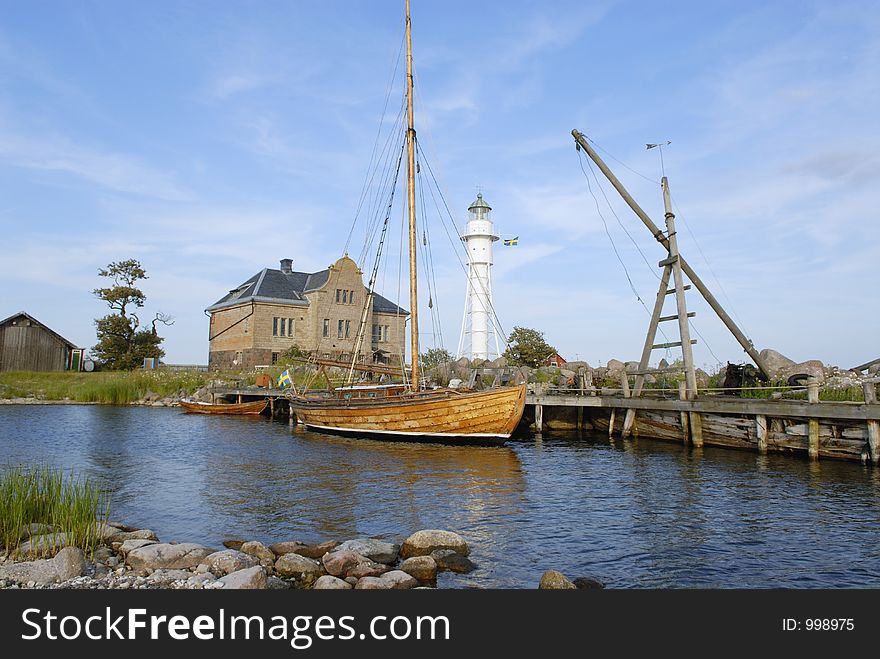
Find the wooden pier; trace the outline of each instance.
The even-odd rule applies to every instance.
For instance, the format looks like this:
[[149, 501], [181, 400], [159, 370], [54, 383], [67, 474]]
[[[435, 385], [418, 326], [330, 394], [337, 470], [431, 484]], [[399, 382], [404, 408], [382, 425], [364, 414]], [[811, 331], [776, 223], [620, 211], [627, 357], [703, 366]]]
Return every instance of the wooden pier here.
[[546, 427], [598, 430], [623, 437], [633, 436], [682, 442], [697, 447], [718, 446], [767, 452], [786, 452], [801, 453], [812, 459], [831, 458], [858, 460], [880, 464], [880, 405], [877, 401], [875, 381], [864, 384], [864, 402], [840, 402], [820, 401], [818, 384], [808, 385], [806, 400], [741, 398], [733, 396], [713, 395], [686, 397], [684, 386], [679, 398], [648, 397], [643, 389], [641, 397], [631, 397], [627, 388], [616, 390], [548, 390], [529, 394], [526, 401], [527, 412], [532, 409], [535, 431], [540, 433]]

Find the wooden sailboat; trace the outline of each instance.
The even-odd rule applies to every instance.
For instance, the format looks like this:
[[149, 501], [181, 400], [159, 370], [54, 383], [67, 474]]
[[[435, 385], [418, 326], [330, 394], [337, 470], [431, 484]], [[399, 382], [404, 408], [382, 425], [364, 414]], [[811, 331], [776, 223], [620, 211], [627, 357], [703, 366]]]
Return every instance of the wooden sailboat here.
[[297, 393], [290, 396], [290, 407], [300, 423], [317, 430], [361, 436], [372, 435], [388, 439], [454, 442], [458, 444], [500, 443], [509, 437], [519, 423], [524, 409], [526, 389], [525, 384], [495, 387], [486, 390], [470, 391], [451, 389], [420, 390], [417, 276], [416, 257], [417, 246], [415, 176], [415, 142], [410, 2], [406, 2], [407, 200], [408, 210], [411, 350], [412, 360], [410, 387], [396, 386], [360, 386], [346, 387], [322, 394]]
[[247, 415], [259, 415], [264, 411], [268, 404], [268, 399], [239, 403], [216, 404], [196, 401], [181, 400], [179, 404], [186, 412], [206, 414]]

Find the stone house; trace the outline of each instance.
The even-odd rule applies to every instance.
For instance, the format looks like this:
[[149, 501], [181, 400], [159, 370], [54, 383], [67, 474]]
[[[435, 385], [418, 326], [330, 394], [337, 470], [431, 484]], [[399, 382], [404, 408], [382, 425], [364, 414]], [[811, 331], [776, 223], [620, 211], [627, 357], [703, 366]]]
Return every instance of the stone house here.
[[265, 268], [238, 286], [204, 311], [210, 315], [209, 344], [209, 366], [212, 370], [251, 368], [275, 363], [281, 354], [292, 347], [330, 359], [350, 359], [355, 348], [359, 330], [364, 332], [360, 350], [362, 362], [399, 363], [405, 349], [405, 323], [408, 313], [381, 295], [373, 294], [362, 329], [361, 324], [369, 293], [363, 282], [363, 273], [347, 254], [323, 271], [311, 273], [293, 271], [291, 259], [282, 259], [279, 269]]

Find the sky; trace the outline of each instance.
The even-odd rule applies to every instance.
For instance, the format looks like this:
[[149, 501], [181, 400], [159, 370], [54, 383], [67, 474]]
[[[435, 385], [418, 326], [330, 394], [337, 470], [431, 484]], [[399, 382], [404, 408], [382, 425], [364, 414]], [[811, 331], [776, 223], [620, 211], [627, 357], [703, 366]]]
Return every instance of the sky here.
[[[663, 249], [573, 143], [571, 129], [583, 132], [657, 225], [664, 224], [660, 176], [669, 177], [681, 252], [758, 349], [772, 348], [799, 362], [813, 358], [845, 368], [880, 357], [880, 5], [872, 0], [691, 2], [514, 0], [477, 2], [412, 0], [418, 138], [460, 231], [478, 190], [492, 207], [496, 229], [503, 238], [519, 237], [517, 247], [496, 246], [492, 278], [496, 311], [505, 333], [517, 326], [539, 329], [564, 357], [596, 364], [639, 358], [657, 288]], [[208, 363], [208, 306], [258, 271], [291, 257], [296, 271], [319, 271], [340, 257], [357, 211], [378, 130], [403, 35], [403, 0], [250, 1], [175, 2], [0, 0], [0, 318], [25, 311], [83, 348], [96, 344], [93, 320], [109, 311], [90, 291], [106, 284], [97, 271], [112, 262], [135, 257], [146, 270], [144, 320], [160, 311], [176, 318], [164, 331], [167, 363]], [[441, 228], [431, 229], [434, 323], [422, 298], [423, 347], [457, 348], [465, 291], [464, 273]], [[695, 360], [702, 368], [748, 358], [695, 290], [690, 290]], [[389, 256], [380, 278], [380, 293], [397, 300], [397, 256]], [[674, 323], [663, 324], [667, 340], [677, 340]], [[651, 362], [677, 354], [655, 350]], [[363, 227], [355, 224], [353, 243], [363, 239]], [[400, 212], [388, 234], [398, 234]], [[663, 314], [675, 313], [671, 295]]]

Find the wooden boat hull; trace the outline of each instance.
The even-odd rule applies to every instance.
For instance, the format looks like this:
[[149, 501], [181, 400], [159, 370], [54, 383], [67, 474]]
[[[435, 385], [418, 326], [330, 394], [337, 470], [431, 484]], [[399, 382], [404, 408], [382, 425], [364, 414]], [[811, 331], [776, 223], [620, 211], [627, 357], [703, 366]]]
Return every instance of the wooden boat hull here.
[[524, 409], [526, 389], [524, 384], [473, 392], [463, 392], [447, 389], [373, 399], [367, 398], [338, 399], [291, 396], [291, 411], [296, 414], [297, 420], [312, 429], [335, 433], [377, 437], [392, 440], [427, 441], [440, 441], [466, 444], [497, 443], [508, 438], [518, 425]]
[[205, 414], [240, 415], [260, 415], [265, 409], [268, 404], [268, 399], [249, 402], [225, 404], [218, 404], [204, 403], [192, 401], [180, 401], [180, 406], [187, 412]]

